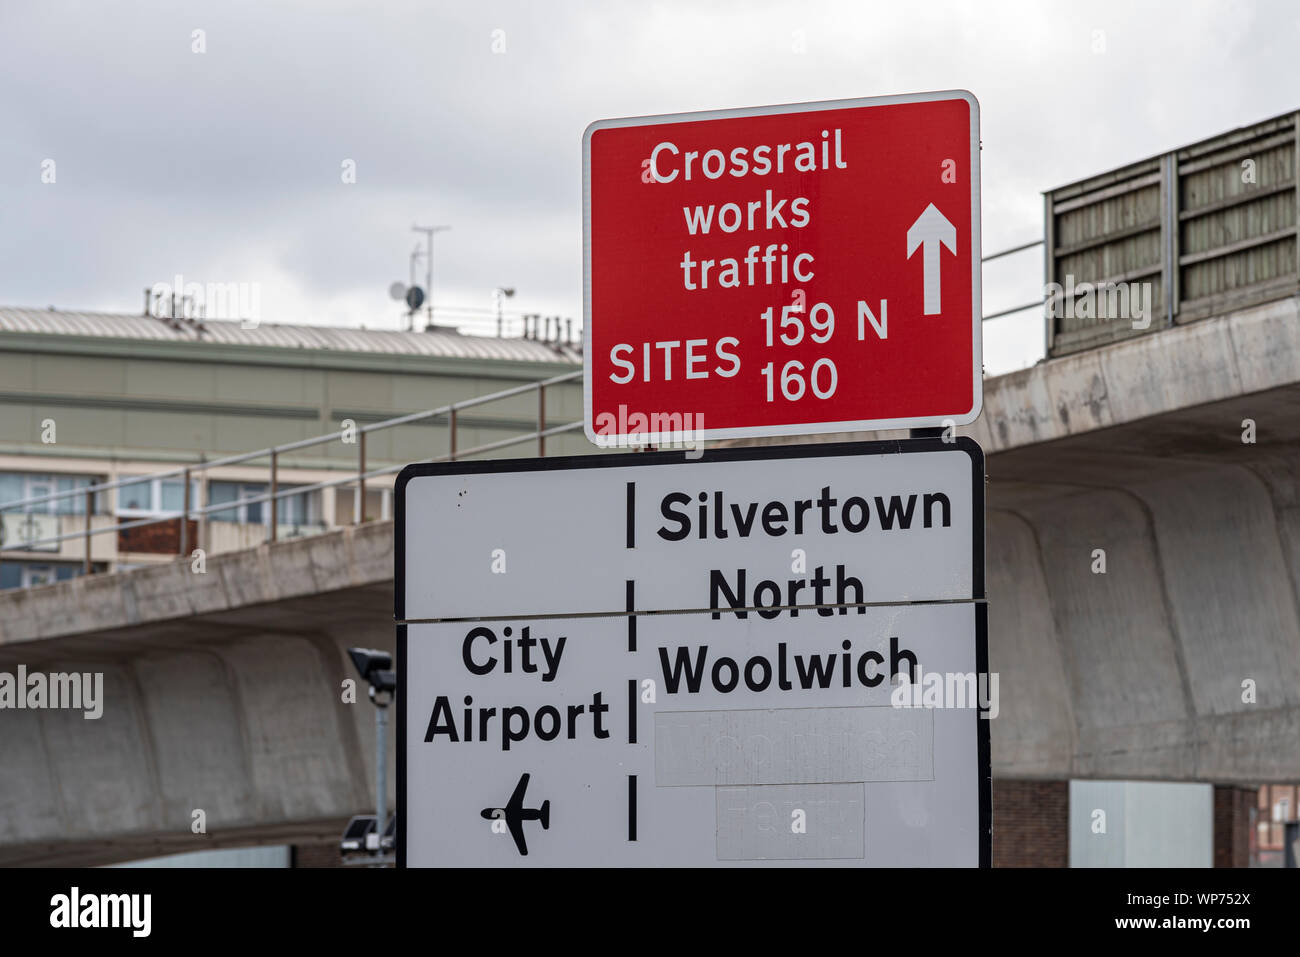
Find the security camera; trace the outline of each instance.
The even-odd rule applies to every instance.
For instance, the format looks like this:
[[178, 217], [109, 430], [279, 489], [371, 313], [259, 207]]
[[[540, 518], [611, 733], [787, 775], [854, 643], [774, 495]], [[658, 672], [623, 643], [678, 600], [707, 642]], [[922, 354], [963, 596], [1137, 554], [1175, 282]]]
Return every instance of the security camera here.
[[396, 677], [392, 667], [392, 657], [388, 652], [374, 649], [358, 648], [349, 648], [348, 653], [355, 667], [370, 687], [370, 697], [378, 707], [385, 707], [389, 701], [376, 697], [380, 695], [390, 695], [396, 690]]
[[370, 681], [372, 672], [379, 670], [391, 669], [392, 665], [391, 655], [387, 652], [381, 650], [361, 648], [349, 648], [348, 652], [355, 666], [365, 680]]

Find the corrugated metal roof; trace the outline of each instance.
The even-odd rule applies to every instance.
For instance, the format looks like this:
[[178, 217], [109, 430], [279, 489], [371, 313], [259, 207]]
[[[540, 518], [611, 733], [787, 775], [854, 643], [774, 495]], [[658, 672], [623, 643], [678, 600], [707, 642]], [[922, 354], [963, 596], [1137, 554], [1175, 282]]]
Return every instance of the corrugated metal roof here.
[[267, 347], [358, 353], [374, 353], [490, 360], [579, 363], [582, 357], [575, 347], [554, 346], [530, 339], [485, 337], [446, 332], [419, 332], [262, 323], [251, 329], [234, 320], [202, 320], [201, 325], [184, 320], [173, 321], [149, 316], [128, 314], [0, 307], [0, 332]]

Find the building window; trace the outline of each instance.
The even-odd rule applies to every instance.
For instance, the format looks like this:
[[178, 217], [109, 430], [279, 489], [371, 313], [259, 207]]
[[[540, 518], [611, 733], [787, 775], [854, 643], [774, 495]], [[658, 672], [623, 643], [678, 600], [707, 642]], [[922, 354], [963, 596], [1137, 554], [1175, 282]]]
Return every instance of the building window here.
[[[291, 492], [293, 486], [281, 486], [277, 509], [277, 523], [279, 527], [299, 528], [320, 524], [320, 498], [318, 492], [284, 493]], [[245, 502], [227, 509], [218, 509], [209, 513], [210, 520], [215, 521], [259, 525], [269, 525], [271, 508], [269, 498], [254, 502]], [[267, 494], [269, 487], [266, 483], [257, 483], [226, 481], [212, 481], [209, 485], [209, 500], [212, 505], [237, 502], [241, 500]]]
[[278, 509], [278, 523], [282, 525], [303, 526], [318, 524], [320, 520], [319, 497], [317, 493], [297, 493], [280, 499]]
[[[147, 478], [127, 482], [117, 488], [117, 515], [129, 517], [151, 517], [182, 512], [184, 508], [184, 482], [181, 477], [163, 479]], [[191, 480], [191, 507], [197, 506], [200, 486], [198, 480]]]
[[22, 587], [32, 587], [54, 583], [57, 579], [54, 567], [49, 565], [23, 564], [22, 569]]
[[[208, 489], [209, 505], [238, 502], [243, 499], [265, 494], [268, 486], [263, 483], [250, 483], [226, 481], [211, 481]], [[263, 509], [268, 503], [264, 501], [239, 504], [232, 508], [208, 512], [209, 519], [213, 521], [246, 524], [263, 524]]]
[[[57, 493], [71, 492], [102, 481], [102, 477], [85, 475], [65, 475], [34, 473], [11, 473], [0, 473], [0, 510], [4, 509], [6, 503]], [[34, 514], [82, 515], [85, 511], [85, 494], [71, 494], [59, 499], [22, 507], [21, 512]], [[95, 511], [102, 511], [102, 493], [96, 493]]]
[[32, 587], [62, 581], [79, 576], [82, 571], [82, 565], [74, 563], [52, 563], [14, 562], [0, 562], [0, 590]]

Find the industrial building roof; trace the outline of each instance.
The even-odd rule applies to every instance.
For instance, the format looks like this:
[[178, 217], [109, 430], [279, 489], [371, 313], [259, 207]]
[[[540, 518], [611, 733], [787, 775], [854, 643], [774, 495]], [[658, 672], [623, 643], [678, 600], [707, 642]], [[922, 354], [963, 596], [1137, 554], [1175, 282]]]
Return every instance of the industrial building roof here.
[[262, 323], [247, 329], [241, 321], [205, 319], [197, 322], [183, 319], [158, 318], [149, 315], [22, 308], [0, 306], [0, 332], [151, 341], [206, 343], [229, 346], [247, 346], [326, 351], [533, 362], [581, 362], [581, 356], [576, 347], [521, 338], [503, 338], [463, 335], [451, 330], [426, 332]]

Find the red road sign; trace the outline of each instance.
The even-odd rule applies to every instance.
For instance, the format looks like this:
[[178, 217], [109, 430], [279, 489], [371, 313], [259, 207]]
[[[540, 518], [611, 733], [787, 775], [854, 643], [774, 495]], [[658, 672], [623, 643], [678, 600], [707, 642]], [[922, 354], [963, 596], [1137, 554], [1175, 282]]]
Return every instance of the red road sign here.
[[958, 91], [599, 121], [584, 136], [585, 421], [588, 437], [602, 446], [627, 440], [654, 442], [967, 424], [978, 416], [982, 402], [978, 103], [971, 93]]

